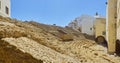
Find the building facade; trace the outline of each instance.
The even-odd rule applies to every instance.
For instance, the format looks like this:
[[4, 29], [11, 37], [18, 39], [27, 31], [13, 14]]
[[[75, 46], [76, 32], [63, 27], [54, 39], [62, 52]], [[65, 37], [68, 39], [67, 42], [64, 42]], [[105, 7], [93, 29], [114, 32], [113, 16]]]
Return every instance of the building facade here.
[[95, 34], [95, 38], [99, 37], [100, 36], [104, 37], [105, 39], [106, 35], [106, 18], [100, 17], [99, 17], [95, 19], [94, 28], [95, 32], [94, 30]]
[[68, 27], [70, 27], [83, 33], [90, 35], [94, 35], [94, 30], [93, 26], [95, 19], [95, 17], [87, 15], [81, 15], [81, 16], [77, 18], [70, 23], [69, 22]]
[[94, 17], [90, 16], [82, 16], [83, 19], [80, 20], [82, 20], [81, 23], [81, 32], [84, 33], [88, 34], [89, 35], [94, 35], [94, 30], [93, 26], [95, 19]]
[[10, 4], [10, 0], [0, 0], [0, 16], [6, 17], [10, 17], [11, 14], [10, 9], [11, 11]]

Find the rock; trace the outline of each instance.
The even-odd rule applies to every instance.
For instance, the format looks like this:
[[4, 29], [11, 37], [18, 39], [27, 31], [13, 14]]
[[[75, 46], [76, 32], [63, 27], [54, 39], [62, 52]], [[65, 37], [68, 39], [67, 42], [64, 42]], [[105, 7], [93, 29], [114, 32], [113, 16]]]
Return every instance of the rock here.
[[62, 34], [60, 38], [63, 40], [61, 41], [73, 41], [73, 36], [69, 34], [63, 34], [63, 36]]

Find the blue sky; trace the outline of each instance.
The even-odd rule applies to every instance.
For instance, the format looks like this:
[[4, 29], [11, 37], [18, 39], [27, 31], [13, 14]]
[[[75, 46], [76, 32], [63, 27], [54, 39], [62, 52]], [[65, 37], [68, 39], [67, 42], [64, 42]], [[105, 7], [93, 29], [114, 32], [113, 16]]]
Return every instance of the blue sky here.
[[85, 14], [89, 15], [94, 16], [97, 11], [101, 16], [105, 16], [106, 12], [106, 7], [105, 2], [108, 0], [11, 0], [11, 17], [14, 18], [25, 21], [26, 20], [28, 21], [33, 20], [40, 23], [49, 24], [55, 24], [59, 26], [66, 26], [69, 22], [77, 17], [82, 16], [80, 15]]

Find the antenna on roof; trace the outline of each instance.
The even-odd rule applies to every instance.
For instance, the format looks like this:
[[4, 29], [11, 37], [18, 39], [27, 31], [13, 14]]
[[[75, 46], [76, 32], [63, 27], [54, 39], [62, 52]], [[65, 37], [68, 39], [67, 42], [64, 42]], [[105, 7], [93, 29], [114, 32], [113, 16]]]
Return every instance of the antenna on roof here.
[[99, 16], [98, 12], [96, 12], [95, 17], [96, 18], [100, 17]]
[[96, 12], [96, 16], [98, 16], [98, 12]]

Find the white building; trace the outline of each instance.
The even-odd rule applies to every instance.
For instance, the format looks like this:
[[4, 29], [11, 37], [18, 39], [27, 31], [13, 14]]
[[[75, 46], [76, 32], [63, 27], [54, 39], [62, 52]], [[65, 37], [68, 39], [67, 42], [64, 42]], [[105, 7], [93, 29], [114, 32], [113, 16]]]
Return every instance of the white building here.
[[84, 33], [91, 35], [94, 35], [94, 30], [93, 26], [95, 19], [94, 17], [85, 15], [86, 16], [82, 16], [82, 17], [81, 21], [82, 19], [81, 24], [81, 32]]
[[11, 7], [10, 9], [10, 0], [0, 0], [0, 16], [6, 17], [10, 17], [11, 13], [10, 12]]
[[93, 26], [95, 19], [94, 17], [87, 15], [83, 15], [79, 17], [74, 20], [70, 23], [69, 24], [68, 26], [74, 28], [72, 29], [78, 30], [80, 27], [81, 32], [84, 33], [88, 34], [89, 35], [94, 35], [94, 30]]

